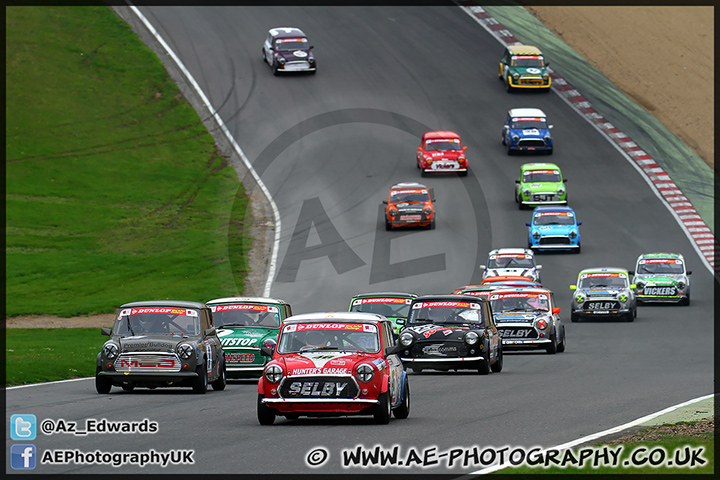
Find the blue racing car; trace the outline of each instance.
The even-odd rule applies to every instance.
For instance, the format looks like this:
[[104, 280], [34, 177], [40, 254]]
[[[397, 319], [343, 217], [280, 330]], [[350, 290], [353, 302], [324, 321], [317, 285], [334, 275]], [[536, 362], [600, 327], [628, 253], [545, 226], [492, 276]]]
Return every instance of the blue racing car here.
[[575, 253], [581, 253], [581, 238], [579, 228], [582, 222], [578, 221], [572, 208], [564, 206], [540, 206], [533, 210], [532, 222], [526, 223], [528, 227], [528, 248], [535, 250], [569, 250]]
[[552, 154], [553, 150], [553, 142], [550, 130], [553, 126], [548, 124], [547, 118], [545, 114], [542, 110], [535, 108], [516, 108], [508, 111], [502, 134], [502, 143], [506, 146], [508, 155], [511, 155], [516, 152], [543, 152], [547, 154]]

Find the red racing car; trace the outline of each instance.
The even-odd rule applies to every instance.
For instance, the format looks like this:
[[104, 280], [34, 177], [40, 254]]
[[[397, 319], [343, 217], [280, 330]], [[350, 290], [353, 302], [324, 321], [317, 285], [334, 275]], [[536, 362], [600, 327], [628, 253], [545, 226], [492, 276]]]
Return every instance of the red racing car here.
[[392, 323], [381, 315], [356, 312], [300, 314], [290, 317], [283, 322], [276, 348], [262, 347], [261, 352], [272, 357], [258, 383], [257, 417], [260, 424], [271, 425], [279, 414], [293, 420], [301, 416], [317, 417], [326, 416], [372, 415], [376, 423], [387, 424], [392, 414], [399, 419], [408, 418], [410, 406], [410, 393], [406, 372], [397, 354], [403, 348], [394, 341]]
[[430, 131], [423, 134], [420, 147], [418, 147], [417, 158], [417, 166], [421, 171], [421, 175], [424, 176], [428, 173], [457, 173], [461, 176], [466, 176], [468, 172], [468, 163], [464, 153], [467, 147], [462, 145], [460, 137], [457, 133], [450, 131]]

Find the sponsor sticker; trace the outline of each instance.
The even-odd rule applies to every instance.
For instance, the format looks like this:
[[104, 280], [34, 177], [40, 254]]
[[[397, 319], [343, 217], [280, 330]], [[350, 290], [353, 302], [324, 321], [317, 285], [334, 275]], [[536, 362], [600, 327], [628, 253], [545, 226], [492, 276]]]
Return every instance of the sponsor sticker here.
[[491, 261], [493, 259], [516, 258], [519, 258], [524, 259], [531, 258], [531, 256], [526, 254], [498, 254], [490, 256]]
[[460, 143], [460, 140], [458, 139], [427, 139], [425, 144], [440, 142]]
[[264, 305], [242, 304], [229, 304], [227, 305], [216, 305], [210, 306], [211, 311], [215, 312], [232, 311], [243, 311], [272, 312], [277, 313], [278, 309], [274, 306]]
[[353, 305], [376, 304], [379, 303], [400, 304], [409, 304], [411, 301], [411, 299], [396, 298], [382, 297], [378, 298], [368, 298], [358, 299], [353, 302]]
[[453, 307], [458, 308], [479, 309], [481, 305], [474, 303], [465, 302], [457, 301], [431, 301], [427, 302], [419, 302], [415, 303], [412, 307], [414, 309], [428, 308], [435, 307]]
[[665, 263], [678, 264], [682, 264], [682, 261], [681, 261], [677, 259], [644, 259], [646, 260], [642, 260], [638, 263], [643, 264], [652, 264]]
[[299, 42], [303, 42], [306, 40], [303, 38], [287, 38], [285, 39], [278, 39], [277, 38], [276, 43], [280, 43]]
[[[306, 324], [289, 325], [288, 328], [292, 326], [296, 327], [298, 332], [310, 330], [334, 330], [357, 331], [364, 331], [363, 328], [365, 324], [355, 323], [310, 323]], [[286, 329], [287, 332], [296, 330], [292, 330]], [[370, 326], [374, 328], [374, 325], [368, 325]]]
[[121, 312], [120, 316], [148, 314], [157, 314], [180, 315], [197, 317], [198, 315], [197, 311], [183, 308], [167, 307], [144, 307], [142, 308], [136, 308], [126, 309]]
[[610, 273], [605, 272], [601, 273], [587, 273], [582, 275], [581, 278], [586, 278], [605, 277], [626, 278], [626, 275], [623, 273]]
[[390, 194], [393, 195], [406, 194], [421, 193], [425, 194], [429, 192], [425, 189], [406, 189], [404, 190], [391, 190]]
[[572, 217], [575, 215], [571, 212], [539, 212], [534, 215], [537, 216], [541, 217], [548, 216], [565, 216]]
[[491, 296], [492, 300], [498, 299], [515, 298], [523, 298], [542, 299], [546, 300], [548, 298], [546, 294], [532, 293], [496, 293]]

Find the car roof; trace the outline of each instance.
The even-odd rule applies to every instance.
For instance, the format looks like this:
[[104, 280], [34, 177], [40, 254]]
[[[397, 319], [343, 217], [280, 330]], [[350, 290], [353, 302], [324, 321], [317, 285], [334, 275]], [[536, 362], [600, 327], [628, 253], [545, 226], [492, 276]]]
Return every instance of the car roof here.
[[540, 206], [535, 208], [532, 213], [543, 212], [550, 212], [554, 211], [561, 212], [570, 212], [574, 213], [574, 210], [572, 208], [565, 206]]
[[496, 249], [490, 251], [488, 255], [489, 256], [500, 254], [521, 254], [534, 255], [534, 252], [532, 250], [519, 247], [505, 247]]
[[358, 294], [352, 297], [354, 298], [352, 299], [363, 298], [388, 297], [417, 297], [418, 295], [414, 293], [398, 292], [375, 292], [373, 293], [368, 293]]
[[624, 268], [620, 267], [593, 267], [584, 269], [579, 272], [579, 276], [583, 274], [590, 273], [623, 273], [628, 274], [628, 270]]
[[288, 38], [307, 37], [301, 29], [294, 27], [275, 27], [270, 29], [269, 29], [268, 33], [274, 37], [272, 38]]
[[429, 131], [423, 134], [423, 138], [460, 138], [459, 134], [452, 131]]
[[390, 187], [390, 190], [403, 189], [409, 189], [413, 188], [418, 189], [427, 189], [427, 186], [423, 184], [416, 182], [401, 182]]
[[324, 322], [349, 323], [376, 323], [380, 321], [390, 321], [385, 317], [379, 314], [360, 312], [352, 312], [343, 311], [339, 312], [324, 312], [299, 314], [289, 317], [282, 322], [285, 324], [309, 323]]
[[423, 301], [476, 301], [479, 297], [467, 295], [457, 294], [437, 294], [435, 295], [423, 295], [418, 297], [414, 299], [412, 303], [417, 303]]
[[638, 260], [642, 259], [657, 258], [665, 258], [680, 259], [684, 259], [683, 255], [678, 253], [670, 253], [658, 252], [656, 253], [647, 253], [641, 254], [638, 258]]
[[501, 275], [499, 276], [495, 276], [487, 277], [481, 281], [482, 286], [483, 285], [488, 283], [492, 283], [500, 281], [528, 281], [533, 282], [530, 278], [524, 276], [514, 275]]
[[542, 53], [537, 47], [529, 45], [519, 44], [514, 45], [510, 45], [506, 47], [508, 49], [512, 55], [542, 55]]
[[561, 170], [557, 165], [553, 163], [546, 162], [538, 163], [528, 163], [521, 165], [521, 171], [538, 170]]
[[498, 289], [492, 292], [491, 295], [511, 292], [532, 293], [540, 293], [551, 294], [552, 292], [550, 289], [542, 287], [510, 287]]
[[211, 300], [205, 303], [208, 305], [212, 305], [230, 303], [263, 303], [284, 304], [288, 304], [286, 301], [279, 299], [267, 297], [225, 297]]
[[199, 302], [191, 301], [160, 300], [156, 300], [152, 301], [140, 301], [128, 303], [121, 305], [120, 308], [149, 307], [175, 307], [185, 308], [202, 309], [208, 307], [204, 304]]
[[546, 118], [546, 114], [540, 109], [536, 108], [516, 108], [509, 110], [510, 117], [541, 117]]

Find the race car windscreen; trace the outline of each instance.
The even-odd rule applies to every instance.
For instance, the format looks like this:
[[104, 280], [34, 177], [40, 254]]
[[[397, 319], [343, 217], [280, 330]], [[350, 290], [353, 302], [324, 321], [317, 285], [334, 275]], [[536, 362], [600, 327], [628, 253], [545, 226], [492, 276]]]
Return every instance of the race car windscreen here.
[[594, 276], [588, 276], [581, 278], [579, 287], [582, 289], [593, 288], [622, 288], [628, 286], [626, 277], [617, 275], [599, 276], [592, 275]]
[[540, 311], [547, 312], [549, 309], [547, 296], [543, 294], [536, 294], [509, 293], [505, 294], [494, 294], [490, 296], [491, 308], [494, 313], [519, 311], [517, 312], [531, 312]]
[[298, 353], [316, 351], [338, 351], [378, 353], [380, 349], [379, 333], [376, 325], [359, 323], [309, 323], [305, 324], [289, 324], [282, 331], [278, 340], [277, 352], [281, 354]]
[[531, 268], [535, 266], [535, 263], [533, 257], [524, 255], [495, 255], [489, 257], [487, 267], [488, 269], [511, 268]]
[[120, 311], [113, 327], [113, 334], [124, 335], [173, 334], [199, 335], [200, 331], [200, 324], [197, 310], [192, 309], [176, 308], [144, 307], [146, 308], [130, 308]]
[[391, 201], [394, 203], [400, 203], [429, 202], [429, 196], [427, 192], [399, 192], [393, 191], [391, 195]]
[[358, 299], [353, 302], [350, 311], [355, 312], [375, 313], [387, 317], [402, 318], [406, 318], [410, 307], [409, 302], [404, 299], [377, 299], [367, 298], [365, 299]]
[[429, 323], [440, 324], [456, 324], [479, 323], [483, 322], [480, 306], [479, 304], [464, 302], [450, 302], [440, 301], [438, 302], [420, 302], [413, 305], [408, 318], [408, 324], [425, 324]]
[[572, 225], [575, 223], [574, 216], [571, 216], [564, 213], [556, 213], [558, 214], [543, 212], [535, 215], [533, 221], [533, 225]]
[[511, 59], [511, 65], [515, 67], [533, 67], [544, 68], [544, 62], [542, 58], [534, 56], [516, 56]]
[[217, 328], [226, 327], [253, 327], [278, 328], [280, 324], [279, 307], [272, 305], [232, 304], [222, 305], [210, 306], [213, 313], [214, 326]]
[[664, 260], [656, 261], [650, 260], [648, 261], [641, 261], [638, 266], [636, 273], [641, 274], [661, 274], [680, 275], [684, 273], [683, 265], [680, 261], [672, 260]]
[[525, 183], [553, 182], [556, 183], [562, 181], [559, 172], [541, 171], [530, 171], [523, 174], [522, 182]]
[[446, 151], [461, 150], [460, 144], [456, 142], [446, 141], [432, 141], [426, 145], [426, 150], [431, 151]]
[[308, 49], [308, 43], [306, 39], [278, 39], [276, 43], [276, 49], [279, 51], [287, 51], [304, 50]]
[[548, 128], [546, 120], [541, 119], [535, 119], [531, 120], [514, 120], [511, 124], [511, 129], [546, 129]]

